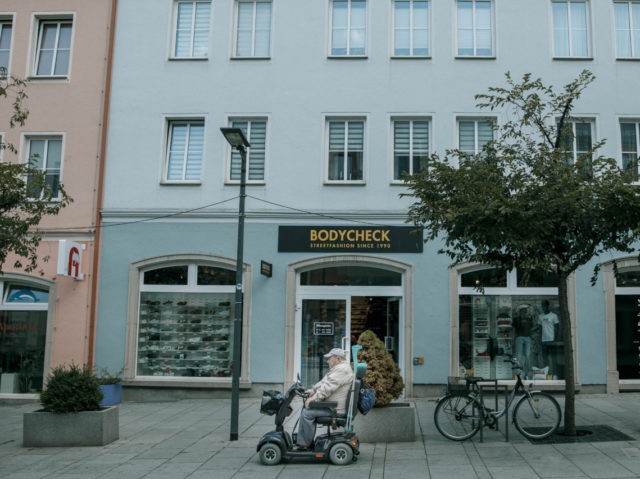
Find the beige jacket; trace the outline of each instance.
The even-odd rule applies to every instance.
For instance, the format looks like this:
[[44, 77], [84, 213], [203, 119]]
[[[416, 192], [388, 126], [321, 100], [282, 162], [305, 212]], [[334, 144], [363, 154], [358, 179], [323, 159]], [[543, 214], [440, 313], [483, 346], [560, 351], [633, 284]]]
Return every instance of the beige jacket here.
[[346, 411], [346, 402], [347, 396], [353, 382], [354, 374], [348, 362], [342, 361], [329, 370], [321, 380], [312, 387], [316, 392], [313, 398], [314, 401], [335, 401], [338, 403], [337, 412], [343, 415]]

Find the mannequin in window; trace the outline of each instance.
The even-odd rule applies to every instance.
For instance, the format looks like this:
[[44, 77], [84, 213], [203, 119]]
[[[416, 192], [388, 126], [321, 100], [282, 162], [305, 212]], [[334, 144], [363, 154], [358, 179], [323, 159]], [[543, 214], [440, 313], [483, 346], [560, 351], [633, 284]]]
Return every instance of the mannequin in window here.
[[527, 304], [523, 304], [518, 307], [517, 315], [514, 321], [515, 341], [515, 354], [523, 367], [524, 377], [527, 377], [531, 370], [531, 357], [532, 335], [532, 331], [534, 327], [534, 320], [531, 306]]
[[559, 320], [557, 314], [550, 311], [550, 302], [546, 299], [542, 301], [542, 308], [543, 312], [538, 317], [538, 324], [540, 325], [541, 333], [542, 356], [546, 365], [550, 367], [551, 371], [556, 374], [555, 356], [554, 343], [556, 341], [557, 331]]

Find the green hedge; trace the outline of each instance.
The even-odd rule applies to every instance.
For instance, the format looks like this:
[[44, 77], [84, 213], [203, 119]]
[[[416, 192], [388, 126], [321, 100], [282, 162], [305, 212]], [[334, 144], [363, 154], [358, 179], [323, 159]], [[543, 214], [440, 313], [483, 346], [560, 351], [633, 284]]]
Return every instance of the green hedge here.
[[87, 366], [80, 367], [74, 364], [57, 366], [53, 368], [47, 380], [46, 386], [40, 395], [40, 401], [45, 411], [56, 413], [64, 413], [101, 410], [99, 403], [103, 397], [98, 381], [91, 369]]

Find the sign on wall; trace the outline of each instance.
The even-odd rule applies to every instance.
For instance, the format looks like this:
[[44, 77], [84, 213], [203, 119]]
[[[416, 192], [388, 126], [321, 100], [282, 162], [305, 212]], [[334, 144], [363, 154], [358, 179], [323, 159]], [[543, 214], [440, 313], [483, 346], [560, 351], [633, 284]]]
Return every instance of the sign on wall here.
[[84, 279], [84, 276], [82, 272], [82, 264], [83, 252], [85, 248], [84, 244], [79, 243], [68, 240], [59, 240], [57, 274], [72, 277], [75, 279], [80, 280]]
[[412, 226], [279, 226], [278, 245], [278, 252], [358, 252], [381, 253], [423, 253], [423, 238], [422, 231]]

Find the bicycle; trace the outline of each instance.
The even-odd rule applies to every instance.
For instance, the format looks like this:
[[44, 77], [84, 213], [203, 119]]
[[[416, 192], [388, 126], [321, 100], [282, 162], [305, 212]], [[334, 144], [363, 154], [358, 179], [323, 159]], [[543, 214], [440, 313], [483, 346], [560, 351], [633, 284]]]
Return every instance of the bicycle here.
[[559, 428], [562, 414], [556, 398], [544, 392], [531, 390], [531, 384], [526, 388], [521, 376], [523, 370], [516, 356], [504, 362], [511, 362], [516, 378], [515, 386], [508, 392], [504, 409], [494, 410], [485, 406], [483, 397], [478, 384], [486, 380], [481, 377], [464, 377], [464, 383], [460, 383], [458, 378], [449, 378], [447, 393], [439, 399], [434, 412], [434, 419], [436, 427], [443, 436], [451, 440], [462, 441], [473, 437], [483, 425], [494, 428], [499, 418], [506, 414], [514, 400], [517, 393], [522, 390], [522, 396], [517, 400], [513, 409], [512, 420], [517, 430], [525, 437], [532, 440], [539, 440], [550, 436]]

